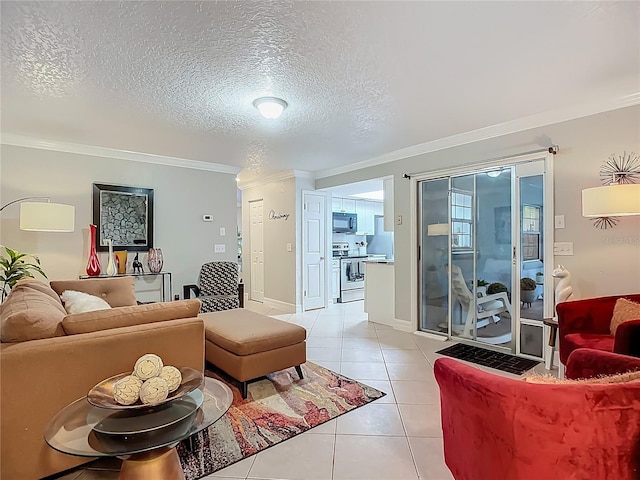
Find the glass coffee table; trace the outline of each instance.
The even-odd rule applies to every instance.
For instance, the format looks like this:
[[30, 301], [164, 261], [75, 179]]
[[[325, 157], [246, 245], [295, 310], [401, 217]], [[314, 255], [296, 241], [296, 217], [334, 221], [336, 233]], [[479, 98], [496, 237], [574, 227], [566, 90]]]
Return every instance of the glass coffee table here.
[[115, 410], [92, 406], [85, 397], [78, 399], [60, 411], [48, 424], [44, 434], [45, 440], [52, 448], [66, 454], [88, 457], [118, 457], [123, 460], [119, 480], [140, 480], [145, 479], [184, 480], [184, 476], [176, 449], [178, 443], [211, 425], [225, 414], [232, 403], [233, 395], [228, 386], [218, 380], [207, 378], [202, 387], [174, 400], [159, 406], [132, 410]]

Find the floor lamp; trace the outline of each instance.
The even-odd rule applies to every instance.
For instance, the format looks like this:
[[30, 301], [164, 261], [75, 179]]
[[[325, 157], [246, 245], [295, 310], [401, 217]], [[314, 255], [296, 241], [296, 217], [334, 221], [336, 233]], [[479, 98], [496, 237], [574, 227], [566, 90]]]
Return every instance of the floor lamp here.
[[[57, 232], [73, 232], [75, 229], [75, 207], [70, 205], [54, 203], [50, 202], [48, 197], [25, 197], [13, 201], [6, 204], [0, 208], [0, 212], [12, 204], [20, 203], [20, 229], [24, 231]], [[47, 200], [44, 202], [31, 202], [26, 200]]]

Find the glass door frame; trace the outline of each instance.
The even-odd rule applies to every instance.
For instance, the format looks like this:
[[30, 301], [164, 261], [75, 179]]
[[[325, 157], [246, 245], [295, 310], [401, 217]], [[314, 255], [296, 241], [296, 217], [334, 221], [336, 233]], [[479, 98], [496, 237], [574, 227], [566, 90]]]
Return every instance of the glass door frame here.
[[[545, 214], [543, 218], [544, 226], [544, 237], [543, 256], [545, 265], [543, 293], [545, 299], [544, 318], [553, 317], [554, 303], [553, 279], [551, 275], [554, 258], [553, 254], [554, 232], [553, 217], [554, 213], [553, 176], [553, 154], [541, 150], [540, 152], [504, 157], [472, 165], [414, 174], [410, 178], [410, 195], [414, 200], [411, 205], [411, 217], [410, 234], [415, 240], [417, 248], [411, 250], [411, 281], [416, 287], [411, 290], [412, 306], [411, 310], [413, 329], [418, 335], [439, 339], [447, 338], [457, 341], [476, 345], [481, 344], [483, 348], [496, 349], [494, 345], [451, 336], [451, 320], [452, 296], [449, 291], [449, 316], [447, 332], [424, 331], [420, 330], [420, 325], [422, 313], [421, 270], [420, 256], [421, 240], [420, 230], [421, 226], [421, 194], [418, 186], [419, 182], [463, 175], [485, 173], [500, 167], [510, 167], [514, 169], [512, 176], [512, 241], [513, 254], [512, 261], [512, 314], [514, 318], [512, 326], [512, 337], [510, 353], [529, 358], [539, 359], [520, 353], [520, 301], [519, 274], [521, 267], [520, 223], [519, 174], [527, 163], [542, 161], [544, 186], [543, 199]], [[548, 327], [544, 327], [543, 336], [543, 356], [547, 351], [545, 347], [548, 336]], [[451, 260], [451, 248], [449, 247], [449, 263]], [[505, 347], [497, 347], [501, 351], [507, 351]], [[449, 210], [449, 226], [451, 221]]]

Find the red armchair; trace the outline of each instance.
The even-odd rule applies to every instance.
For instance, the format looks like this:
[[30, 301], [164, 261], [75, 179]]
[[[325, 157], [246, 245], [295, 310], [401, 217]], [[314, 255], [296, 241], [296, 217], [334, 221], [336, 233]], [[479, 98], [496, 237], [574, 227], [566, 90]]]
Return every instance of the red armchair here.
[[559, 354], [561, 363], [565, 365], [571, 352], [578, 348], [587, 348], [636, 356], [640, 356], [640, 319], [623, 323], [617, 328], [615, 338], [610, 333], [610, 323], [616, 301], [620, 298], [626, 298], [632, 301], [640, 303], [640, 294], [633, 294], [592, 298], [559, 303], [556, 308], [559, 327]]
[[[434, 364], [434, 372], [440, 388], [442, 424], [445, 462], [456, 480], [532, 480], [551, 479], [574, 480], [638, 480], [640, 473], [640, 382], [613, 384], [536, 384], [493, 374], [448, 358], [440, 358]], [[570, 356], [566, 374], [580, 376], [596, 373], [617, 373], [621, 371], [640, 370], [640, 359], [596, 350], [578, 349]]]

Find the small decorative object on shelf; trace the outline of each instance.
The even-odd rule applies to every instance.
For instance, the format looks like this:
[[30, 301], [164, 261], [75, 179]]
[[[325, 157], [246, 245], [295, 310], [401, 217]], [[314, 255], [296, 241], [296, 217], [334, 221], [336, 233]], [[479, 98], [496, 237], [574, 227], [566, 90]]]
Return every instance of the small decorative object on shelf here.
[[118, 265], [118, 274], [126, 274], [128, 252], [126, 251], [117, 251], [113, 253], [116, 257]]
[[140, 390], [140, 400], [145, 404], [159, 403], [165, 400], [168, 396], [169, 390], [167, 382], [162, 377], [153, 377], [143, 383]]
[[148, 264], [149, 270], [153, 273], [158, 273], [162, 270], [163, 264], [163, 256], [162, 252], [160, 248], [150, 248], [148, 255]]
[[143, 383], [139, 378], [134, 375], [128, 375], [114, 383], [113, 389], [114, 393], [114, 398], [120, 405], [133, 405], [139, 398], [140, 390]]
[[108, 263], [106, 271], [106, 274], [110, 276], [115, 276], [117, 273], [117, 268], [116, 263], [114, 258], [113, 247], [113, 243], [111, 239], [107, 239], [108, 247]]
[[132, 264], [133, 268], [133, 272], [134, 274], [138, 273], [142, 274], [143, 272], [144, 274], [142, 264], [139, 260], [138, 255], [139, 257], [139, 253], [136, 253], [136, 255], [134, 259]]
[[145, 354], [136, 361], [133, 374], [142, 380], [146, 380], [160, 375], [162, 371], [163, 365], [162, 359], [158, 356], [154, 354]]
[[101, 267], [99, 258], [97, 254], [96, 247], [96, 225], [90, 224], [89, 229], [90, 236], [89, 237], [89, 241], [90, 251], [86, 271], [89, 276], [98, 276], [101, 272]]
[[182, 379], [181, 373], [176, 367], [172, 366], [164, 366], [159, 376], [167, 382], [169, 394], [170, 393], [178, 389], [181, 383]]
[[559, 264], [553, 271], [552, 276], [560, 279], [555, 289], [555, 299], [556, 305], [568, 299], [572, 296], [571, 275], [570, 273], [563, 265]]

